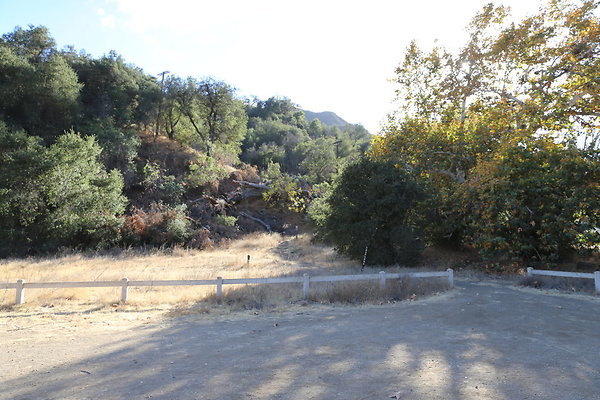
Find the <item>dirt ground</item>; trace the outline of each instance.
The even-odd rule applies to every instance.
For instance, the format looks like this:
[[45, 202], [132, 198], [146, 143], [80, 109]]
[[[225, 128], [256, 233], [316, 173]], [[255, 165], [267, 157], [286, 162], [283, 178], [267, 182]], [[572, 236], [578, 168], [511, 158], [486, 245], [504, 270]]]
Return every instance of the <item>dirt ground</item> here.
[[411, 399], [543, 399], [600, 400], [600, 298], [591, 295], [559, 294], [489, 281], [457, 280], [455, 290], [428, 299], [375, 306], [336, 307], [312, 305], [276, 312], [203, 313], [183, 310], [176, 315], [160, 310], [107, 309], [69, 312], [52, 310], [7, 311], [0, 313], [0, 399]]

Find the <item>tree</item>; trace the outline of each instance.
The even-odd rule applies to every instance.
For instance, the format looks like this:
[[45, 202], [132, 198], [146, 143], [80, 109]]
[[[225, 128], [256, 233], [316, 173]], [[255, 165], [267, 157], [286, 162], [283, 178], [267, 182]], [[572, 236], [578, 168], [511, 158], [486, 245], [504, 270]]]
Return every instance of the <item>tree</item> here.
[[320, 221], [317, 231], [320, 237], [334, 244], [339, 252], [361, 260], [365, 257], [367, 264], [377, 264], [410, 263], [416, 260], [422, 246], [417, 234], [417, 222], [412, 211], [415, 203], [423, 198], [423, 192], [416, 180], [403, 170], [388, 162], [376, 161], [364, 157], [358, 161], [347, 166], [335, 182], [330, 195], [325, 198], [326, 206], [319, 209], [326, 215], [318, 216], [313, 215], [313, 220]]
[[160, 96], [160, 87], [154, 78], [143, 73], [141, 69], [125, 63], [122, 57], [112, 51], [107, 55], [95, 60], [88, 55], [73, 55], [69, 58], [70, 64], [77, 74], [79, 80], [83, 85], [80, 98], [83, 109], [82, 119], [86, 121], [92, 119], [109, 120], [118, 129], [125, 129], [134, 124], [142, 126], [150, 124], [155, 120]]
[[[577, 142], [591, 151], [599, 146], [599, 89], [597, 76], [600, 48], [600, 25], [595, 14], [599, 4], [594, 1], [582, 1], [576, 4], [565, 1], [550, 1], [538, 14], [516, 23], [509, 23], [507, 8], [487, 4], [468, 27], [469, 40], [457, 55], [438, 47], [426, 55], [413, 43], [409, 46], [403, 62], [396, 70], [399, 110], [391, 116], [382, 136], [375, 138], [370, 154], [377, 159], [390, 161], [409, 171], [426, 185], [430, 194], [420, 212], [429, 222], [424, 225], [428, 240], [433, 242], [450, 241], [464, 245], [473, 243], [473, 226], [490, 222], [475, 222], [469, 208], [476, 197], [463, 196], [464, 185], [483, 179], [487, 170], [507, 148], [529, 147], [534, 140], [559, 143], [566, 148], [574, 148]], [[583, 163], [581, 168], [588, 168], [587, 174], [592, 174], [593, 164]], [[548, 184], [542, 174], [536, 174], [541, 185]], [[528, 169], [512, 164], [509, 169], [524, 171]], [[529, 255], [512, 248], [525, 260]], [[549, 149], [536, 149], [546, 155]], [[577, 243], [572, 242], [566, 247], [575, 248]], [[514, 161], [526, 163], [522, 156]], [[545, 162], [540, 155], [535, 161]], [[518, 180], [515, 175], [505, 175]]]
[[[168, 123], [167, 131], [173, 132], [180, 125], [178, 113], [185, 117], [193, 129], [199, 142], [206, 149], [208, 156], [214, 156], [214, 146], [219, 146], [237, 154], [246, 131], [247, 118], [243, 107], [243, 103], [235, 97], [233, 88], [223, 82], [209, 78], [199, 81], [190, 77], [185, 81], [174, 79], [167, 83], [167, 98], [175, 98], [177, 109], [173, 108], [174, 104], [165, 112]], [[176, 138], [177, 133], [171, 133]]]
[[18, 28], [11, 33], [3, 35], [0, 41], [0, 91], [4, 94], [0, 98], [0, 119], [25, 129], [29, 134], [51, 140], [58, 134], [71, 127], [77, 114], [79, 93], [82, 86], [78, 81], [78, 77], [54, 47], [54, 41], [43, 27], [30, 27], [28, 31]]
[[0, 124], [0, 218], [4, 221], [0, 230], [2, 254], [29, 253], [55, 249], [60, 246], [95, 246], [114, 242], [118, 237], [118, 229], [121, 223], [119, 216], [123, 213], [126, 200], [121, 194], [123, 181], [118, 171], [107, 172], [98, 160], [101, 149], [92, 137], [84, 138], [72, 131], [59, 137], [56, 143], [48, 147], [44, 147], [40, 138], [29, 136], [22, 131], [12, 131]]
[[336, 157], [334, 139], [330, 138], [320, 138], [315, 140], [303, 142], [298, 145], [298, 150], [304, 159], [299, 163], [300, 172], [305, 176], [310, 183], [318, 183], [330, 179], [337, 171], [338, 161]]
[[525, 142], [503, 145], [495, 154], [493, 159], [479, 164], [471, 177], [457, 192], [462, 205], [467, 227], [466, 243], [480, 251], [488, 262], [518, 262], [522, 260], [529, 264], [555, 262], [577, 251], [589, 252], [600, 244], [600, 233], [597, 229], [600, 224], [600, 152], [596, 150], [585, 150], [559, 144], [543, 139], [532, 139]]

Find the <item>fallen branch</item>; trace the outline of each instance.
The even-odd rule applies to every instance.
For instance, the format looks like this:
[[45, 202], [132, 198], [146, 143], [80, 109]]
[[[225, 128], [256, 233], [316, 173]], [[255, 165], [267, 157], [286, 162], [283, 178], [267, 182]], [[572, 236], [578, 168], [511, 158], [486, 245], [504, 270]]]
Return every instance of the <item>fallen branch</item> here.
[[272, 231], [270, 225], [263, 221], [244, 212], [241, 212], [239, 215], [247, 218], [260, 224], [266, 229], [268, 233], [272, 233]]
[[272, 188], [271, 187], [265, 184], [259, 184], [245, 181], [241, 181], [233, 180], [234, 183], [253, 188], [258, 189], [265, 190], [269, 190]]

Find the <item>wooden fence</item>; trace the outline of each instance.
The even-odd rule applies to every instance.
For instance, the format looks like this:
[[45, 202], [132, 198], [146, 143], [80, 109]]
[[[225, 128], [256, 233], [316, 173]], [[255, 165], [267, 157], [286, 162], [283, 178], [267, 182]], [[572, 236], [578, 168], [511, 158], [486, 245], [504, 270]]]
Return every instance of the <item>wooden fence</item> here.
[[530, 267], [527, 270], [527, 276], [531, 277], [535, 275], [559, 277], [576, 278], [594, 279], [595, 283], [595, 289], [596, 293], [600, 294], [600, 270], [593, 273], [566, 272], [562, 271], [537, 270]]
[[434, 272], [388, 273], [382, 271], [377, 274], [345, 275], [331, 276], [310, 276], [306, 273], [302, 276], [292, 277], [262, 278], [234, 279], [225, 279], [218, 277], [214, 280], [157, 280], [137, 281], [124, 278], [119, 281], [68, 282], [26, 282], [21, 279], [14, 283], [0, 283], [0, 289], [16, 289], [16, 304], [23, 304], [25, 300], [25, 289], [32, 289], [83, 288], [90, 287], [121, 287], [121, 302], [125, 303], [128, 298], [128, 291], [129, 287], [187, 286], [208, 285], [215, 285], [217, 298], [222, 297], [222, 285], [302, 283], [303, 294], [304, 298], [308, 297], [311, 282], [334, 282], [351, 281], [378, 280], [380, 288], [384, 289], [387, 279], [397, 279], [406, 277], [413, 278], [446, 277], [451, 288], [454, 283], [453, 269], [448, 269], [446, 271]]

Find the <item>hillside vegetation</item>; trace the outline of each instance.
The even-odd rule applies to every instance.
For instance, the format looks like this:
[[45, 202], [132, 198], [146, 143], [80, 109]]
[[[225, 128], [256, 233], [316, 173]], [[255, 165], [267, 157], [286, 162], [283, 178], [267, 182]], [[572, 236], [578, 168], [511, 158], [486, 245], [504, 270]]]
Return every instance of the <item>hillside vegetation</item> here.
[[182, 245], [204, 248], [241, 233], [256, 230], [281, 231], [293, 229], [304, 222], [293, 213], [302, 212], [310, 200], [310, 186], [330, 180], [342, 166], [364, 153], [370, 144], [370, 135], [362, 126], [345, 124], [342, 128], [323, 125], [319, 120], [307, 121], [303, 112], [288, 99], [243, 99], [227, 83], [208, 78], [179, 77], [172, 75], [150, 76], [112, 51], [99, 59], [72, 48], [59, 50], [46, 28], [30, 26], [26, 29], [17, 28], [0, 39], [0, 216], [0, 255], [20, 255], [53, 251], [62, 247], [79, 248], [142, 245]]
[[0, 256], [53, 252], [58, 249], [145, 246], [211, 248], [244, 232], [261, 231], [295, 234], [310, 224], [317, 238], [333, 245], [339, 252], [368, 264], [415, 263], [428, 245], [477, 252], [481, 266], [492, 271], [511, 271], [528, 266], [551, 266], [561, 262], [597, 255], [600, 247], [600, 30], [597, 1], [551, 1], [535, 15], [510, 23], [508, 8], [487, 4], [467, 28], [469, 38], [461, 50], [453, 53], [439, 46], [426, 53], [413, 41], [395, 72], [396, 108], [378, 136], [372, 136], [360, 125], [347, 124], [334, 114], [314, 114], [301, 110], [289, 98], [242, 99], [229, 84], [211, 78], [181, 77], [165, 73], [152, 77], [113, 52], [98, 58], [72, 48], [59, 50], [45, 27], [18, 28], [0, 38]]

